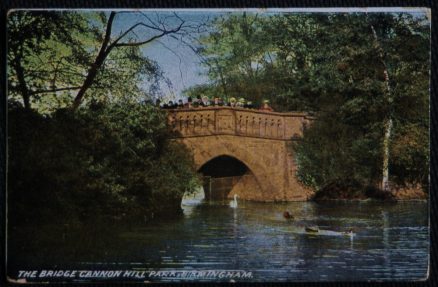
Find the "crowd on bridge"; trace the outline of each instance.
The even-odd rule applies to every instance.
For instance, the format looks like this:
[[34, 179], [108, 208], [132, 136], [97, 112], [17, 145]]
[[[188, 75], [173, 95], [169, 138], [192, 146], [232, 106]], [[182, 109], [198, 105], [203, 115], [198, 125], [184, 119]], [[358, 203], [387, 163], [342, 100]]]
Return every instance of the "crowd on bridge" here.
[[197, 96], [196, 98], [188, 97], [185, 103], [181, 98], [176, 102], [170, 101], [167, 103], [162, 104], [159, 98], [156, 101], [156, 106], [157, 106], [163, 109], [187, 109], [194, 108], [217, 107], [226, 106], [231, 107], [251, 109], [257, 109], [263, 111], [273, 111], [272, 107], [269, 104], [269, 100], [263, 100], [261, 106], [257, 107], [253, 105], [252, 101], [248, 101], [243, 98], [238, 99], [231, 97], [228, 101], [224, 101], [222, 98], [218, 97], [211, 99], [206, 96]]

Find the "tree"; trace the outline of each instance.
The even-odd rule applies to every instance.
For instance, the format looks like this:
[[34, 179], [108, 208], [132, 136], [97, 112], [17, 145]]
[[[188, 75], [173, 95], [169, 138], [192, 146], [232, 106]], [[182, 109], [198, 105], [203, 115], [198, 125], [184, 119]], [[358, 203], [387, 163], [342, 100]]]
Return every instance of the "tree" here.
[[[353, 162], [346, 165], [352, 170], [351, 175], [364, 186], [376, 186], [378, 181], [383, 181], [382, 188], [389, 192], [388, 181], [404, 184], [412, 182], [412, 176], [423, 179], [419, 181], [426, 189], [428, 185], [424, 171], [428, 167], [427, 152], [428, 141], [423, 141], [423, 147], [416, 146], [417, 161], [409, 162], [405, 161], [403, 169], [399, 166], [390, 175], [388, 171], [394, 163], [400, 161], [401, 152], [394, 153], [390, 149], [395, 147], [390, 141], [399, 138], [398, 132], [405, 131], [403, 126], [415, 123], [423, 132], [428, 133], [428, 81], [429, 65], [428, 52], [429, 32], [426, 19], [406, 14], [379, 14], [367, 15], [359, 14], [355, 15], [331, 17], [332, 25], [342, 32], [343, 39], [338, 39], [334, 33], [329, 35], [332, 39], [326, 51], [336, 51], [338, 56], [328, 52], [324, 57], [337, 65], [327, 65], [327, 74], [339, 74], [341, 81], [335, 84], [344, 97], [329, 114], [329, 116], [339, 115], [339, 121], [353, 128], [350, 132], [350, 140], [338, 146]], [[313, 128], [321, 132], [328, 126], [323, 124]], [[404, 106], [403, 102], [410, 102], [414, 99], [415, 104], [410, 107]], [[330, 181], [319, 181], [318, 187], [327, 185]], [[319, 153], [316, 149], [302, 154]], [[420, 169], [412, 167], [422, 161]], [[327, 119], [326, 115], [320, 113], [322, 121]], [[410, 172], [399, 174], [402, 169], [410, 170]], [[416, 77], [412, 78], [413, 73], [413, 69], [417, 69]], [[300, 148], [305, 151], [306, 139]], [[334, 156], [333, 161], [337, 162], [341, 157]], [[416, 92], [405, 90], [415, 87]], [[422, 175], [416, 173], [421, 169]], [[332, 177], [331, 182], [338, 179]], [[334, 139], [327, 138], [324, 142]], [[315, 131], [313, 137], [318, 136]], [[362, 173], [368, 169], [369, 173]]]
[[[180, 212], [180, 203], [183, 192], [198, 179], [193, 165], [191, 153], [182, 145], [170, 141], [170, 135], [167, 125], [167, 114], [144, 100], [143, 86], [147, 80], [153, 90], [156, 80], [162, 76], [156, 63], [144, 56], [140, 47], [167, 35], [183, 37], [184, 30], [194, 28], [174, 13], [164, 13], [155, 15], [136, 13], [135, 22], [126, 28], [115, 20], [126, 12], [43, 12], [13, 11], [8, 18], [10, 30], [8, 41], [12, 48], [8, 52], [10, 97], [9, 102], [9, 177], [8, 186], [14, 223], [27, 225], [48, 223], [56, 216], [60, 222], [79, 224], [90, 223], [93, 218], [112, 221], [123, 218], [149, 219], [169, 208], [174, 213]], [[46, 199], [48, 209], [32, 208]]]
[[167, 35], [182, 36], [196, 26], [192, 23], [187, 23], [175, 13], [153, 16], [143, 13], [136, 13], [136, 23], [122, 30], [119, 24], [115, 30], [117, 17], [127, 12], [94, 13], [70, 12], [38, 12], [14, 11], [8, 17], [9, 32], [8, 43], [11, 48], [8, 52], [8, 62], [11, 68], [9, 75], [9, 83], [12, 98], [22, 97], [24, 106], [30, 108], [33, 101], [49, 109], [71, 106], [73, 110], [77, 109], [88, 93], [89, 99], [101, 97], [111, 100], [124, 95], [134, 96], [138, 98], [144, 97], [141, 82], [149, 82], [152, 94], [158, 87], [158, 79], [163, 78], [156, 63], [143, 55], [139, 48]]
[[[80, 16], [76, 14], [59, 13], [34, 11], [35, 12], [21, 11], [14, 11], [9, 14], [8, 21], [8, 63], [11, 68], [9, 71], [9, 91], [11, 96], [18, 95], [22, 97], [24, 106], [29, 110], [31, 106], [31, 97], [39, 97], [40, 94], [45, 93], [77, 89], [77, 87], [65, 87], [58, 89], [55, 85], [55, 80], [59, 76], [54, 66], [59, 67], [64, 56], [68, 61], [66, 54], [59, 57], [57, 62], [53, 61], [42, 63], [37, 60], [47, 51], [46, 58], [54, 57], [54, 49], [59, 48], [59, 46], [50, 49], [47, 44], [56, 42], [69, 44], [79, 54], [83, 54], [84, 51], [78, 48], [77, 42], [68, 31], [74, 29], [80, 32], [85, 32], [85, 28], [82, 20]], [[50, 80], [52, 72], [56, 75]]]
[[193, 180], [197, 178], [191, 153], [182, 145], [169, 140], [169, 131], [167, 127], [167, 113], [149, 104], [127, 103], [107, 104], [93, 103], [86, 109], [81, 109], [74, 113], [61, 109], [50, 115], [43, 116], [34, 111], [10, 106], [9, 119], [10, 140], [8, 184], [8, 193], [10, 200], [10, 218], [13, 225], [30, 224], [66, 223], [85, 224], [94, 220], [149, 219], [155, 215], [165, 213], [178, 214], [183, 193]]
[[[417, 155], [415, 162], [422, 161], [421, 168], [413, 168], [413, 162], [403, 161], [403, 168], [400, 161], [401, 149], [390, 151], [402, 142], [399, 133], [408, 138], [413, 138], [415, 134], [407, 135], [414, 125], [420, 129], [422, 135], [428, 132], [428, 84], [429, 62], [428, 55], [429, 27], [424, 15], [412, 15], [408, 13], [398, 13], [298, 14], [285, 14], [233, 15], [215, 19], [213, 31], [200, 42], [207, 46], [202, 51], [212, 81], [209, 90], [225, 91], [224, 85], [232, 96], [241, 95], [258, 103], [262, 97], [270, 99], [277, 111], [314, 111], [318, 119], [305, 131], [303, 141], [296, 146], [299, 169], [299, 178], [318, 189], [332, 182], [356, 182], [358, 186], [378, 186], [383, 180], [383, 188], [388, 188], [388, 179], [401, 184], [414, 178], [423, 178], [422, 183], [427, 184], [424, 180], [428, 164], [426, 151], [428, 143], [424, 141], [422, 147], [414, 140], [410, 141], [412, 148], [411, 156]], [[401, 173], [402, 168], [409, 169], [410, 176], [405, 172]], [[388, 170], [393, 168], [394, 172], [389, 175]], [[422, 175], [416, 173], [422, 170]]]
[[212, 23], [213, 27], [211, 33], [200, 39], [199, 44], [201, 47], [199, 51], [205, 65], [209, 68], [208, 74], [218, 95], [226, 99], [232, 97], [245, 97], [255, 101], [260, 102], [262, 96], [267, 89], [265, 81], [260, 82], [260, 72], [265, 64], [270, 60], [267, 59], [269, 52], [269, 43], [260, 27], [264, 20], [255, 15], [243, 13], [242, 15], [232, 15], [216, 18]]

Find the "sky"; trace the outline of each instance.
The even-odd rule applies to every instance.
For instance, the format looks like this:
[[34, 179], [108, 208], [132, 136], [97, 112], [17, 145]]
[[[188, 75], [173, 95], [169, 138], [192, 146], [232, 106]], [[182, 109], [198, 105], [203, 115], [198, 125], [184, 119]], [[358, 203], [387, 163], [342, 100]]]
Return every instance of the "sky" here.
[[[181, 98], [184, 90], [192, 86], [208, 82], [207, 72], [206, 68], [202, 65], [199, 56], [188, 46], [197, 44], [190, 38], [200, 34], [191, 34], [182, 38], [186, 44], [180, 40], [167, 36], [158, 39], [146, 45], [141, 48], [144, 55], [150, 59], [156, 61], [166, 78], [170, 80], [170, 85], [164, 81], [161, 82], [161, 88], [165, 98], [168, 100], [173, 100]], [[177, 27], [180, 23], [179, 19], [175, 17], [173, 11], [163, 11], [159, 12], [153, 11], [146, 11], [142, 14], [136, 13], [125, 13], [118, 15], [115, 21], [115, 36], [133, 24], [140, 21], [145, 21], [144, 14], [150, 19], [155, 22], [159, 19], [166, 19], [166, 27], [171, 28]], [[185, 11], [178, 11], [177, 14], [187, 25], [198, 26], [202, 23], [206, 23], [213, 18], [223, 13], [217, 12], [213, 13], [205, 11], [201, 12]], [[146, 39], [155, 34], [147, 29], [140, 28], [135, 30], [139, 38]]]
[[[165, 36], [141, 48], [144, 55], [153, 60], [158, 64], [164, 75], [169, 81], [170, 85], [163, 81], [160, 85], [165, 100], [173, 100], [182, 98], [182, 92], [186, 89], [192, 86], [208, 82], [207, 71], [206, 67], [202, 65], [199, 57], [188, 45], [184, 44], [179, 40]], [[138, 22], [145, 21], [145, 16], [154, 21], [165, 18], [167, 27], [175, 27], [180, 23], [180, 19], [174, 16], [174, 12], [189, 25], [197, 25], [210, 21], [216, 17], [231, 13], [240, 13], [244, 11], [273, 14], [288, 12], [326, 12], [330, 13], [337, 12], [405, 12], [422, 15], [427, 14], [430, 18], [430, 10], [425, 8], [403, 8], [392, 7], [388, 8], [324, 8], [282, 9], [183, 9], [173, 10], [169, 9], [153, 10], [130, 11], [125, 13], [119, 13], [116, 18], [114, 24], [114, 36], [125, 30], [133, 24]], [[140, 27], [135, 30], [137, 38], [146, 39], [156, 33], [150, 29]], [[188, 36], [181, 38], [188, 43], [195, 44], [189, 37], [197, 36], [193, 33]]]

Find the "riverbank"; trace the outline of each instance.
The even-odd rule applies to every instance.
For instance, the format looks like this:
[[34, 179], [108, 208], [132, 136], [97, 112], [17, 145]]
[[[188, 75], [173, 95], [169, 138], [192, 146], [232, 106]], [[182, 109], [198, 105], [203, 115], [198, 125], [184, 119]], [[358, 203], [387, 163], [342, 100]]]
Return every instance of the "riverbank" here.
[[396, 200], [400, 201], [409, 200], [427, 200], [429, 196], [429, 192], [424, 192], [422, 187], [419, 185], [413, 185], [415, 186], [410, 186], [395, 188], [392, 189], [391, 192]]
[[331, 184], [317, 191], [311, 200], [315, 201], [338, 200], [356, 200], [354, 201], [369, 200], [396, 201], [423, 200], [428, 200], [428, 193], [424, 192], [422, 187], [420, 185], [400, 186], [391, 188], [391, 191], [387, 192], [377, 188], [372, 187], [362, 188], [358, 188], [357, 186], [350, 185]]

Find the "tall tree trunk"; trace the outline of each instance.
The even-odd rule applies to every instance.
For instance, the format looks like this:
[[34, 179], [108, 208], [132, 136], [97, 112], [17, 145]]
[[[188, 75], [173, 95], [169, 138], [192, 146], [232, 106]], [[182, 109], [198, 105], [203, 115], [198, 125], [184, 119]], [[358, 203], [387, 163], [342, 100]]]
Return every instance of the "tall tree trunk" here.
[[389, 181], [389, 165], [390, 151], [389, 153], [390, 140], [392, 129], [392, 118], [390, 117], [386, 120], [385, 125], [385, 133], [383, 143], [383, 159], [382, 184], [382, 188], [385, 192], [390, 190]]
[[19, 85], [19, 89], [23, 99], [23, 102], [25, 109], [31, 109], [30, 100], [30, 95], [26, 82], [23, 68], [21, 65], [21, 56], [17, 55], [14, 61], [14, 67], [16, 71]]
[[388, 106], [388, 113], [385, 118], [384, 126], [383, 149], [382, 177], [382, 181], [381, 185], [383, 190], [388, 192], [390, 191], [389, 180], [389, 170], [390, 148], [390, 142], [393, 122], [392, 121], [392, 96], [390, 84], [390, 80], [388, 71], [387, 66], [384, 59], [384, 54], [383, 49], [380, 44], [376, 31], [372, 23], [371, 28], [380, 61], [383, 67], [383, 70], [385, 86], [384, 94], [386, 102]]
[[89, 70], [86, 78], [83, 84], [77, 94], [74, 100], [72, 107], [73, 111], [77, 109], [81, 103], [86, 91], [87, 91], [92, 84], [94, 80], [97, 75], [98, 70], [101, 66], [103, 63], [104, 59], [105, 58], [101, 59], [98, 57]]
[[77, 94], [73, 102], [72, 109], [75, 110], [79, 107], [86, 92], [92, 84], [98, 72], [102, 65], [112, 48], [112, 47], [108, 48], [110, 40], [113, 21], [115, 16], [115, 12], [111, 12], [108, 21], [103, 41], [101, 47], [97, 56], [94, 62], [90, 68], [88, 72], [84, 82]]

